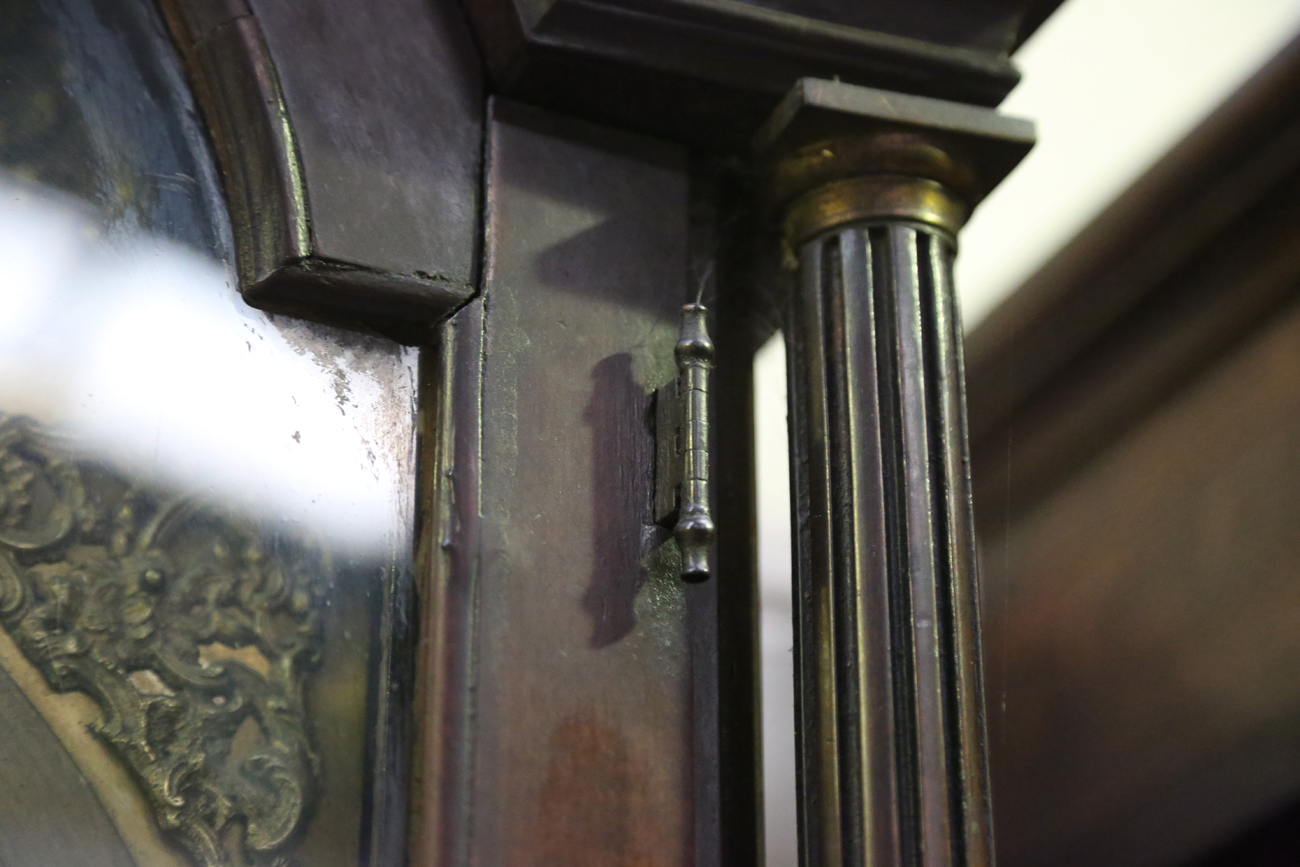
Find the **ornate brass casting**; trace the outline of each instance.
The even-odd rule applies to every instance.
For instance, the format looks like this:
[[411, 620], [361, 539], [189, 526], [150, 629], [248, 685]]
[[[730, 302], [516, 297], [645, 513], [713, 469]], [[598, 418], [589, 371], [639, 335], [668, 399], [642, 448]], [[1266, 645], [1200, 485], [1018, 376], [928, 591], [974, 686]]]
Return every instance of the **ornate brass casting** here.
[[0, 416], [0, 622], [55, 692], [80, 691], [92, 697], [104, 714], [94, 732], [132, 774], [166, 836], [183, 847], [195, 864], [282, 867], [291, 863], [286, 853], [312, 802], [319, 763], [306, 734], [302, 689], [319, 648], [319, 607], [327, 565], [321, 556], [296, 569], [262, 547], [256, 526], [226, 511], [140, 485], [99, 464], [73, 457], [70, 449], [26, 418]]

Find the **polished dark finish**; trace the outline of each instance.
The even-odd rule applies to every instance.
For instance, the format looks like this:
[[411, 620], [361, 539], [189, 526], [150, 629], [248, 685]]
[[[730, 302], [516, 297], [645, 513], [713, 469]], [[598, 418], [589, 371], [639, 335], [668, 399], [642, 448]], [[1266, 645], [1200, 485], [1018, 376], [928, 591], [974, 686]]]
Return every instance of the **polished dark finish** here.
[[1025, 21], [1034, 14], [1033, 4], [1008, 0], [984, 0], [955, 4], [940, 0], [881, 0], [868, 4], [844, 0], [740, 0], [757, 6], [796, 14], [833, 24], [848, 26], [920, 40], [946, 46], [961, 46], [978, 49], [1009, 51], [1020, 42], [1019, 35], [1025, 28]]
[[236, 243], [235, 253], [242, 288], [254, 286], [285, 264], [307, 258], [312, 250], [300, 166], [277, 77], [260, 31], [243, 0], [205, 2], [161, 4], [179, 46], [214, 147]]
[[[101, 114], [139, 127], [121, 138], [89, 125], [101, 153], [68, 161], [42, 126], [85, 134], [67, 100], [76, 90], [42, 60], [36, 88], [24, 85], [19, 173], [78, 191], [74, 178], [94, 178], [95, 203], [226, 265], [233, 259], [241, 296], [273, 318], [224, 295], [240, 359], [273, 342], [315, 378], [274, 394], [277, 405], [325, 393], [328, 421], [305, 436], [359, 433], [352, 453], [336, 441], [303, 479], [336, 478], [359, 462], [385, 496], [358, 511], [392, 521], [362, 554], [340, 544], [345, 528], [323, 525], [320, 542], [290, 533], [291, 513], [218, 506], [138, 480], [102, 460], [42, 450], [17, 424], [1, 437], [9, 516], [0, 536], [0, 620], [44, 689], [85, 689], [105, 718], [95, 729], [143, 803], [145, 835], [161, 829], [194, 864], [553, 865], [746, 867], [762, 863], [752, 433], [752, 351], [773, 323], [762, 319], [781, 247], [772, 242], [745, 267], [736, 263], [772, 237], [748, 194], [752, 134], [792, 84], [811, 74], [990, 106], [1017, 80], [1008, 53], [1049, 0], [807, 0], [467, 0], [496, 89], [544, 107], [499, 102], [484, 136], [485, 91], [469, 24], [452, 0], [160, 0], [197, 101], [193, 111], [171, 52]], [[796, 416], [805, 462], [802, 554], [830, 570], [800, 574], [817, 608], [803, 606], [806, 679], [806, 850], [811, 864], [986, 862], [970, 557], [961, 466], [960, 385], [949, 284], [950, 236], [1027, 139], [989, 111], [805, 80], [779, 114], [762, 156], [795, 171], [767, 202], [776, 211], [813, 192], [786, 241], [809, 256], [791, 341], [799, 350]], [[108, 33], [132, 34], [127, 52], [168, 47], [161, 30], [114, 30], [122, 0], [73, 0], [96, 29], [82, 64], [112, 81]], [[656, 518], [653, 442], [674, 429], [676, 534]], [[136, 156], [165, 154], [172, 119], [196, 155], [213, 145], [232, 221], [227, 228], [206, 160], [166, 160], [135, 173]], [[234, 416], [256, 403], [264, 365], [243, 390], [190, 389]], [[652, 426], [651, 397], [677, 376], [672, 421]], [[263, 420], [288, 456], [305, 434], [265, 411]], [[202, 190], [211, 225], [178, 219], [187, 189]], [[0, 36], [27, 59], [36, 16]], [[411, 412], [420, 407], [419, 495], [412, 495]], [[212, 297], [193, 291], [165, 310], [195, 310]], [[418, 581], [411, 564], [412, 506], [418, 507]], [[235, 282], [207, 263], [212, 293]], [[883, 533], [875, 550], [840, 532]], [[856, 389], [870, 383], [883, 395], [866, 405]], [[490, 196], [479, 194], [485, 142]], [[874, 465], [878, 480], [838, 473]], [[374, 334], [422, 346], [418, 355]], [[848, 273], [872, 255], [878, 270]]]
[[419, 536], [417, 562], [422, 579], [419, 596], [419, 638], [413, 751], [410, 864], [457, 865], [468, 863], [470, 819], [469, 806], [473, 704], [473, 635], [476, 594], [480, 571], [483, 377], [485, 304], [481, 298], [473, 300], [440, 326], [437, 346], [421, 353], [421, 377], [427, 398], [420, 408]]
[[1007, 54], [1058, 2], [918, 3], [863, 4], [828, 0], [820, 3], [736, 2], [729, 0], [465, 0], [497, 91], [568, 113], [717, 150], [740, 149], [784, 94], [800, 77], [811, 76], [989, 106], [999, 104], [1019, 78]]
[[1294, 664], [1300, 653], [1300, 536], [1300, 386], [1300, 311], [1291, 303], [1238, 349], [1195, 378], [1032, 507], [983, 537], [991, 765], [1000, 863], [1009, 867], [1153, 867], [1184, 862], [1211, 850], [1300, 795], [1300, 671]]
[[160, 0], [184, 55], [218, 154], [232, 216], [242, 292], [250, 303], [270, 310], [389, 334], [414, 343], [429, 339], [431, 325], [472, 294], [478, 233], [483, 91], [475, 51], [459, 7], [449, 3], [391, 0], [362, 4], [317, 0]]
[[953, 238], [969, 212], [1033, 145], [1032, 124], [985, 109], [816, 80], [802, 80], [757, 136], [769, 208], [784, 227], [784, 254], [800, 277], [787, 318], [796, 599], [796, 745], [801, 858], [804, 867], [989, 866], [992, 853], [960, 328], [952, 281]]
[[774, 245], [764, 243], [754, 212], [744, 206], [748, 199], [747, 180], [730, 160], [695, 159], [690, 170], [690, 222], [691, 270], [714, 312], [715, 363], [711, 385], [712, 490], [717, 531], [713, 626], [699, 631], [717, 645], [714, 679], [697, 679], [697, 706], [717, 709], [715, 728], [699, 727], [706, 736], [699, 753], [715, 762], [720, 862], [723, 866], [765, 864], [763, 819], [760, 612], [757, 554], [754, 355], [778, 326], [778, 318], [771, 304], [756, 305], [756, 298], [777, 296], [781, 274]]
[[952, 241], [941, 232], [896, 224], [843, 229], [801, 247], [801, 287], [790, 316], [792, 471], [796, 508], [797, 752], [801, 773], [801, 846], [804, 865], [985, 865], [991, 862], [971, 526], [964, 441], [960, 332], [951, 283]]
[[490, 125], [487, 268], [482, 297], [452, 318], [443, 363], [449, 395], [439, 427], [450, 425], [449, 453], [438, 463], [440, 497], [424, 551], [438, 563], [427, 611], [432, 693], [427, 702], [421, 854], [435, 864], [718, 865], [715, 583], [684, 585], [670, 532], [654, 523], [652, 394], [674, 378], [679, 309], [688, 297], [687, 178], [684, 154], [677, 148], [498, 101]]

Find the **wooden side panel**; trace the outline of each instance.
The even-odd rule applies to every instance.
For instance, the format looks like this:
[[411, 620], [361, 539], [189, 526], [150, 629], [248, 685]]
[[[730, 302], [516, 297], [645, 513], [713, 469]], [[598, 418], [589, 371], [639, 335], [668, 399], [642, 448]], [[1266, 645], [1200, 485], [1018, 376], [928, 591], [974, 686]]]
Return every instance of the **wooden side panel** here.
[[999, 863], [1005, 867], [1169, 864], [1214, 845], [1300, 793], [1300, 454], [1300, 312], [1293, 307], [1239, 351], [1191, 386], [1006, 529], [985, 535], [987, 670]]
[[468, 863], [480, 865], [672, 867], [709, 861], [697, 852], [697, 826], [710, 821], [695, 792], [697, 718], [717, 718], [696, 705], [695, 675], [717, 665], [707, 638], [714, 587], [681, 584], [668, 534], [652, 523], [653, 463], [652, 392], [673, 377], [678, 310], [687, 296], [687, 175], [682, 151], [498, 102], [490, 125], [489, 172], [482, 371], [482, 456], [478, 514], [456, 517], [480, 522], [474, 676]]

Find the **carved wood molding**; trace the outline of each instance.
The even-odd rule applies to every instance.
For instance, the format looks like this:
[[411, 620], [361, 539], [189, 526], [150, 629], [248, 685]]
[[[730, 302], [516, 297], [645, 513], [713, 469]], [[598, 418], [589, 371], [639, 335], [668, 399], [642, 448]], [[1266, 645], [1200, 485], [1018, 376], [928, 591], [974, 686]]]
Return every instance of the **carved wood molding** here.
[[805, 77], [835, 78], [859, 85], [986, 106], [997, 106], [1020, 78], [1009, 55], [1059, 4], [1059, 0], [1001, 0], [992, 3], [916, 2], [891, 3], [795, 2], [775, 0], [462, 0], [480, 43], [493, 88], [503, 95], [597, 122], [662, 137], [710, 151], [748, 153], [750, 138], [796, 80]]
[[179, 50], [214, 147], [231, 216], [241, 293], [252, 306], [419, 344], [428, 340], [430, 327], [473, 295], [483, 94], [468, 29], [443, 8], [413, 0], [371, 5], [322, 0], [294, 3], [281, 0], [157, 0]]

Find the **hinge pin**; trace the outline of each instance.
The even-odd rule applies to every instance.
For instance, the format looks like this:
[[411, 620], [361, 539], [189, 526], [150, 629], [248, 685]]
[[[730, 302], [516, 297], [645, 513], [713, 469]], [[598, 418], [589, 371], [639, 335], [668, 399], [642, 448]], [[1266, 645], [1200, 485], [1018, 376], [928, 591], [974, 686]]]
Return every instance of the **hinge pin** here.
[[681, 332], [674, 351], [679, 373], [677, 383], [681, 464], [680, 505], [674, 536], [681, 554], [681, 577], [688, 582], [703, 582], [710, 576], [710, 549], [715, 536], [715, 526], [710, 513], [708, 483], [709, 460], [708, 379], [714, 357], [714, 347], [707, 330], [707, 308], [697, 302], [682, 307]]

